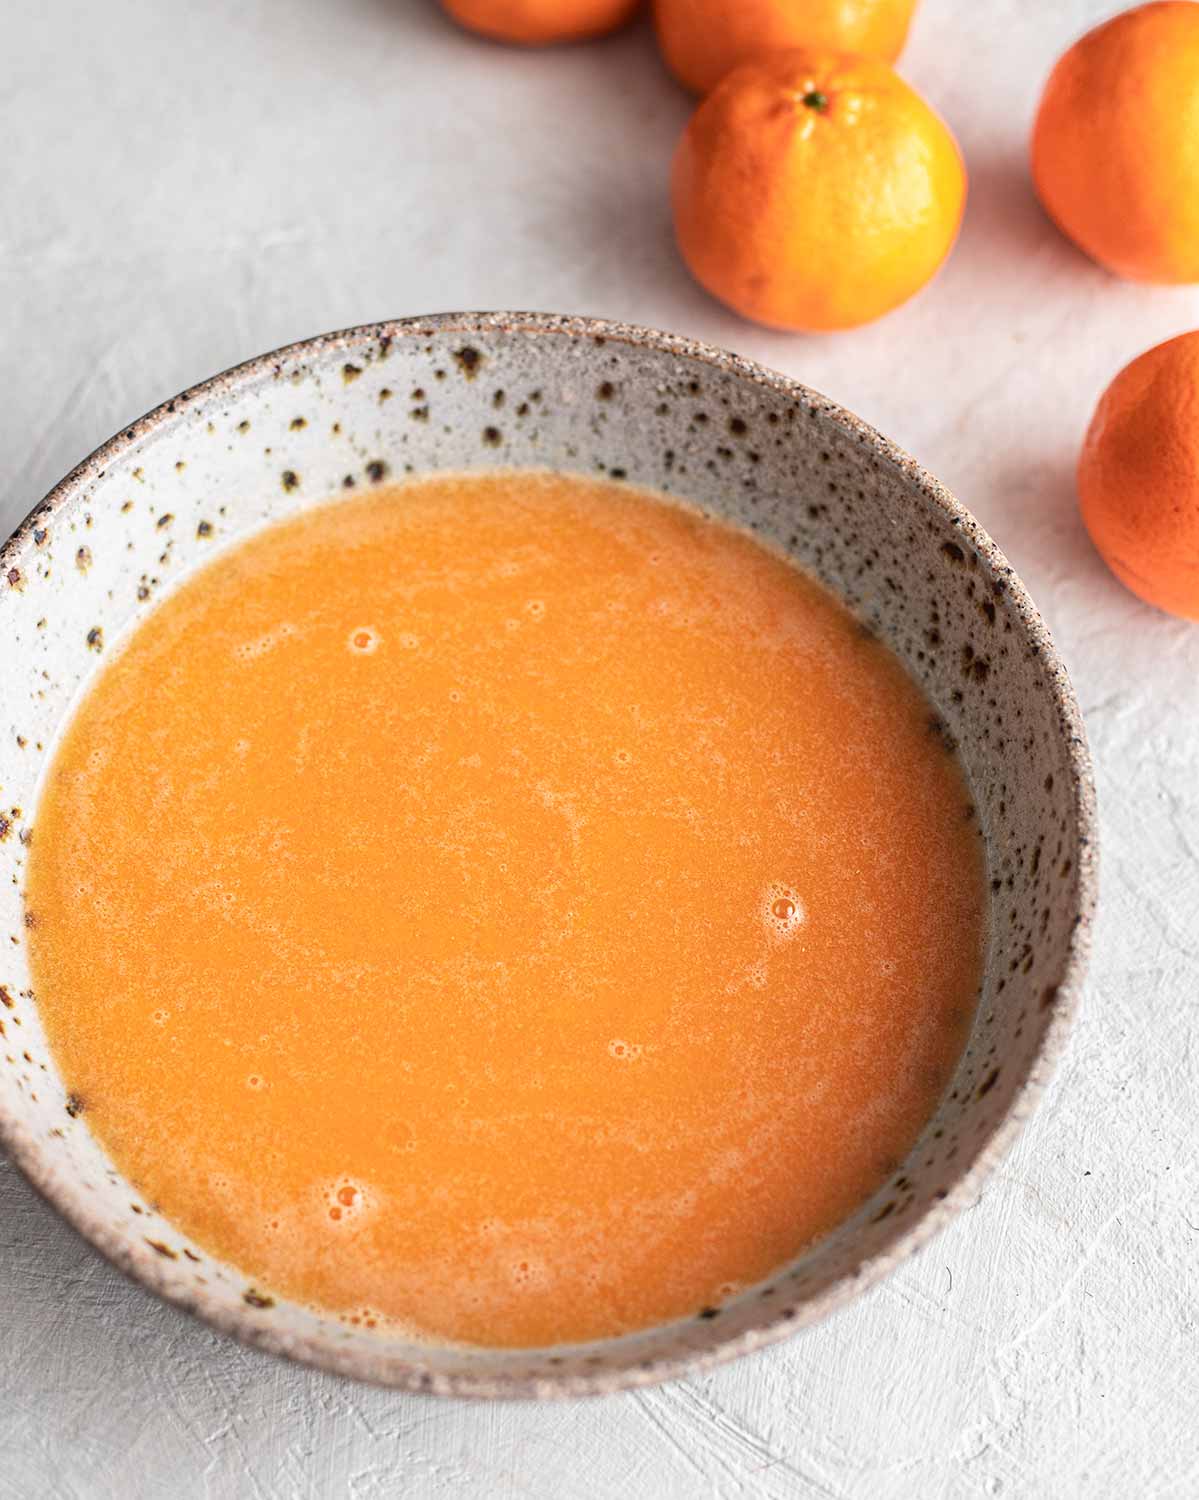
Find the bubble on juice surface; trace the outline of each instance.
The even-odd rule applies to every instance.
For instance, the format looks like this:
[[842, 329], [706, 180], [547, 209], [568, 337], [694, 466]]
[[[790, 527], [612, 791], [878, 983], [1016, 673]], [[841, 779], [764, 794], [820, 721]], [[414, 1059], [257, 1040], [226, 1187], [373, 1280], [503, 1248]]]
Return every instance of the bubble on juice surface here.
[[277, 638], [273, 632], [268, 631], [261, 636], [255, 639], [238, 643], [233, 649], [233, 654], [236, 659], [249, 662], [257, 659], [271, 651], [277, 643]]
[[389, 1122], [384, 1129], [384, 1139], [387, 1146], [390, 1150], [398, 1152], [412, 1152], [416, 1150], [416, 1142], [413, 1128], [409, 1122], [401, 1119], [397, 1119]]
[[256, 638], [238, 643], [233, 649], [233, 654], [236, 659], [246, 662], [256, 660], [270, 653], [282, 642], [298, 634], [297, 628], [291, 622], [283, 621]]
[[546, 606], [544, 600], [537, 598], [526, 601], [524, 608], [525, 612], [534, 620], [540, 620], [544, 618], [546, 611]]
[[734, 995], [746, 988], [761, 990], [766, 988], [769, 978], [769, 967], [765, 957], [750, 963], [739, 970], [730, 978], [725, 987], [725, 994]]
[[544, 1286], [549, 1280], [548, 1267], [542, 1259], [530, 1254], [524, 1254], [511, 1264], [511, 1279], [519, 1286], [529, 1287]]
[[266, 1087], [266, 1082], [262, 1075], [257, 1073], [252, 1073], [247, 1077], [246, 1082], [247, 1087], [254, 1091], [260, 1091]]
[[802, 901], [793, 888], [781, 882], [773, 882], [766, 888], [763, 899], [764, 920], [771, 935], [783, 940], [793, 937], [803, 923], [806, 915]]
[[343, 1176], [327, 1186], [323, 1194], [325, 1214], [331, 1225], [345, 1228], [357, 1223], [370, 1214], [375, 1205], [374, 1196], [366, 1185], [359, 1179]]
[[376, 1309], [369, 1306], [365, 1306], [340, 1314], [340, 1320], [350, 1326], [368, 1329], [374, 1329], [386, 1322], [385, 1316]]
[[161, 1026], [166, 1024], [170, 1014], [167, 1010], [160, 1008], [152, 1012], [151, 1019], [157, 1025]]
[[630, 1043], [621, 1039], [614, 1039], [608, 1043], [608, 1051], [610, 1056], [619, 1061], [632, 1062], [639, 1060], [643, 1052], [642, 1044]]
[[347, 642], [348, 648], [355, 655], [368, 655], [373, 653], [378, 649], [381, 639], [379, 633], [372, 626], [360, 626], [351, 631]]
[[405, 650], [412, 651], [419, 649], [421, 643], [419, 636], [411, 632], [404, 632], [398, 638], [400, 646]]
[[96, 888], [90, 882], [80, 881], [74, 885], [75, 896], [78, 901], [89, 906], [103, 922], [111, 922], [115, 916], [114, 903], [105, 892]]

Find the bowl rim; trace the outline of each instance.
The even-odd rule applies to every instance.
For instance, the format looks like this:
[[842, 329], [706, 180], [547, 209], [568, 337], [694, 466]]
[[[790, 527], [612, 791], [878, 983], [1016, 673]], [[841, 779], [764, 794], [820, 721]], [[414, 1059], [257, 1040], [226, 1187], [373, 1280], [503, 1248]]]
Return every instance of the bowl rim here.
[[932, 1203], [909, 1229], [797, 1308], [774, 1311], [750, 1328], [693, 1351], [626, 1367], [579, 1374], [513, 1376], [481, 1369], [478, 1373], [429, 1374], [415, 1360], [382, 1362], [361, 1347], [340, 1348], [317, 1337], [290, 1336], [254, 1321], [251, 1310], [198, 1307], [184, 1290], [156, 1282], [117, 1232], [94, 1220], [15, 1119], [0, 1106], [0, 1146], [36, 1190], [83, 1238], [137, 1285], [250, 1346], [328, 1372], [395, 1389], [459, 1397], [556, 1399], [609, 1394], [697, 1374], [779, 1342], [845, 1306], [924, 1246], [961, 1211], [974, 1205], [985, 1180], [1008, 1152], [1054, 1076], [1080, 1008], [1098, 893], [1097, 811], [1093, 769], [1083, 719], [1072, 684], [1041, 615], [1001, 550], [960, 501], [904, 450], [860, 418], [797, 379], [715, 345], [640, 325], [578, 315], [493, 311], [438, 313], [357, 325], [290, 343], [233, 366], [171, 397], [129, 424], [71, 469], [0, 544], [0, 569], [29, 545], [36, 525], [62, 508], [111, 464], [157, 431], [183, 420], [192, 408], [217, 396], [232, 397], [281, 365], [320, 359], [335, 351], [445, 334], [510, 334], [610, 341], [696, 362], [814, 408], [892, 465], [910, 490], [931, 502], [963, 533], [992, 570], [1006, 578], [1006, 596], [1043, 663], [1066, 752], [1078, 849], [1073, 924], [1041, 1042], [1008, 1109], [965, 1159], [961, 1171], [943, 1199]]

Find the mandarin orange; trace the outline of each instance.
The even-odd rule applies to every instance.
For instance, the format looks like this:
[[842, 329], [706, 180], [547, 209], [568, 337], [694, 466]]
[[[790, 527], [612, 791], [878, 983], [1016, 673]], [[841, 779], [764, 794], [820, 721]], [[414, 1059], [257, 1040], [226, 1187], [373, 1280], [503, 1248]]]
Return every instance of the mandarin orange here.
[[741, 66], [728, 75], [694, 114], [676, 153], [672, 184], [675, 227], [682, 256], [701, 285], [744, 316], [771, 326], [808, 332], [841, 329], [871, 321], [905, 301], [927, 282], [949, 253], [961, 222], [967, 179], [959, 150], [948, 128], [925, 101], [882, 61], [804, 50], [769, 55]]
[[1062, 231], [1093, 259], [1124, 278], [1172, 284], [1199, 280], [1199, 5], [1189, 0], [1159, 0], [1124, 13], [1088, 33], [1062, 56], [1045, 86], [1032, 137], [1031, 154], [1033, 178], [1044, 207]]
[[1164, 611], [1199, 620], [1199, 330], [1157, 345], [1135, 359], [1116, 376], [1099, 401], [1083, 445], [1076, 476], [1082, 516], [1095, 545], [1114, 574], [1133, 592]]
[[523, 45], [536, 46], [589, 39], [606, 34], [626, 24], [638, 9], [641, 0], [442, 0], [443, 8], [463, 26], [495, 40]]
[[654, 19], [664, 59], [679, 81], [695, 92], [706, 93], [736, 65], [765, 53], [804, 47], [856, 53], [893, 62], [903, 48], [917, 0], [654, 0]]

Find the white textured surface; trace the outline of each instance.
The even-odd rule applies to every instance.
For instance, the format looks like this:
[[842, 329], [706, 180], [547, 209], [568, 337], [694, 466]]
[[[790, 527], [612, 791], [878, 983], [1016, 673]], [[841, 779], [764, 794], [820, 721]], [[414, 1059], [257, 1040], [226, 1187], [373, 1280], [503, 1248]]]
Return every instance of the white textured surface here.
[[740, 324], [692, 288], [670, 248], [663, 179], [687, 102], [662, 76], [643, 30], [589, 49], [528, 57], [473, 43], [446, 26], [429, 0], [110, 0], [101, 5], [23, 2], [6, 10], [0, 62], [0, 523], [4, 534], [67, 468], [134, 415], [216, 369], [299, 336], [378, 317], [458, 307], [509, 306], [595, 313], [662, 326], [736, 348], [805, 379], [882, 427], [948, 482], [1001, 542], [1044, 611], [1075, 676], [1097, 759], [1105, 841], [1101, 923], [1083, 1021], [1048, 1103], [975, 1207], [925, 1253], [850, 1310], [776, 1351], [681, 1385], [589, 1404], [539, 1408], [438, 1403], [356, 1387], [245, 1352], [132, 1289], [76, 1239], [0, 1158], [0, 1497], [373, 1497], [565, 1500], [832, 1497], [842, 1500], [1199, 1496], [1199, 1162], [1199, 630], [1143, 608], [1111, 582], [1089, 547], [1072, 503], [1071, 464], [1093, 400], [1114, 371], [1141, 348], [1199, 322], [1199, 291], [1130, 288], [1087, 265], [1044, 222], [1028, 189], [1024, 142], [1040, 80], [1066, 42], [1114, 7], [1099, 0], [925, 0], [904, 67], [955, 126], [972, 172], [966, 232], [946, 273], [914, 304], [872, 328], [827, 340], [785, 339]]

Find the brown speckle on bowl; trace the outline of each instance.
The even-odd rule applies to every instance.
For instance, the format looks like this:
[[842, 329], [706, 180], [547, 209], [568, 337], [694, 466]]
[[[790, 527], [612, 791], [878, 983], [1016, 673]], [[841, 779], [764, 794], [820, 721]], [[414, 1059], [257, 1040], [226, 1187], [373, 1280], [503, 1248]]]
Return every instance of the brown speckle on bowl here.
[[996, 1066], [987, 1076], [979, 1086], [977, 1092], [977, 1097], [981, 1099], [992, 1090], [998, 1081], [1002, 1070]]

